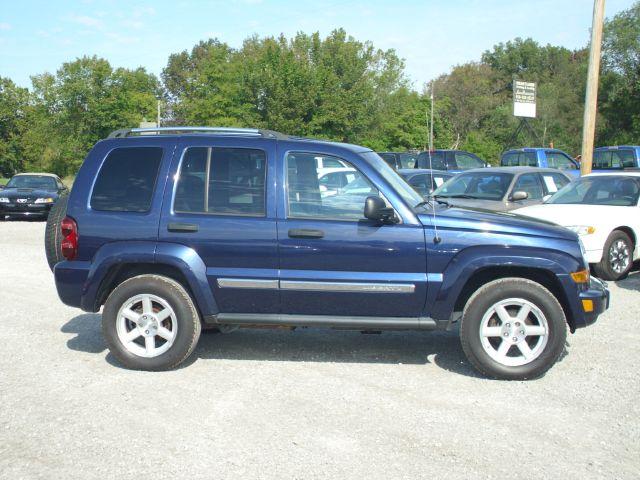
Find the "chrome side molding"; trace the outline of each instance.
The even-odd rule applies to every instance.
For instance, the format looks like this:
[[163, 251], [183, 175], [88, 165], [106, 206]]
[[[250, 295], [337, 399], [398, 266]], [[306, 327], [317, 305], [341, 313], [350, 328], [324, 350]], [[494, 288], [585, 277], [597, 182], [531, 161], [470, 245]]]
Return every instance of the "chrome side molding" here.
[[415, 293], [416, 284], [408, 283], [357, 282], [313, 281], [287, 280], [243, 278], [217, 278], [217, 284], [219, 288], [253, 289], [268, 290], [280, 290], [326, 292], [369, 293], [395, 293], [406, 294]]
[[217, 281], [219, 288], [229, 288], [254, 289], [275, 290], [279, 289], [278, 280], [262, 279], [252, 279], [230, 278], [218, 278]]
[[415, 284], [388, 283], [356, 282], [324, 282], [280, 280], [280, 290], [312, 291], [325, 292], [378, 293], [413, 293], [415, 290]]

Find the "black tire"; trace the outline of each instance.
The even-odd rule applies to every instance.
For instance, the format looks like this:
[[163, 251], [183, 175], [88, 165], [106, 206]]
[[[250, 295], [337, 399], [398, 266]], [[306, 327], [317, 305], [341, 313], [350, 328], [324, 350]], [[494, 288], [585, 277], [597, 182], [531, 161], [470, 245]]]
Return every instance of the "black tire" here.
[[[157, 275], [141, 275], [126, 280], [116, 287], [109, 296], [105, 304], [102, 316], [102, 329], [105, 340], [111, 352], [118, 361], [128, 368], [137, 370], [158, 371], [173, 369], [191, 355], [198, 341], [201, 331], [201, 323], [199, 314], [191, 297], [182, 285], [170, 278]], [[175, 313], [175, 320], [177, 324], [177, 332], [171, 346], [163, 353], [157, 356], [148, 358], [137, 355], [129, 350], [120, 339], [117, 328], [118, 313], [128, 299], [143, 294], [153, 295], [162, 298], [171, 308]]]
[[[594, 265], [594, 272], [600, 279], [616, 281], [625, 278], [629, 273], [633, 265], [633, 254], [634, 246], [632, 241], [626, 233], [620, 230], [614, 230], [608, 237], [603, 249], [603, 253], [601, 261]], [[613, 262], [610, 257], [615, 246], [615, 250], [619, 250], [617, 246], [621, 241], [624, 245], [623, 254], [627, 256], [627, 266], [621, 271], [616, 271]], [[619, 256], [616, 261], [620, 261]]]
[[[479, 288], [469, 299], [464, 309], [460, 329], [461, 344], [467, 358], [480, 373], [488, 377], [509, 380], [525, 380], [539, 377], [555, 364], [563, 351], [566, 338], [567, 325], [563, 309], [554, 295], [539, 283], [524, 278], [506, 278], [493, 281]], [[516, 366], [506, 365], [492, 358], [483, 346], [483, 337], [481, 337], [480, 328], [485, 314], [498, 302], [513, 298], [528, 301], [540, 310], [546, 319], [548, 328], [547, 342], [540, 350], [540, 354], [528, 363]], [[518, 345], [514, 345], [507, 350], [506, 355], [513, 353], [520, 354]], [[535, 342], [542, 342], [541, 337], [531, 338]], [[506, 341], [500, 336], [500, 343]], [[497, 336], [492, 341], [497, 341]]]
[[61, 234], [60, 224], [66, 215], [68, 199], [67, 195], [59, 198], [52, 207], [48, 215], [45, 230], [45, 250], [47, 261], [52, 272], [55, 265], [64, 259], [62, 255], [61, 246]]

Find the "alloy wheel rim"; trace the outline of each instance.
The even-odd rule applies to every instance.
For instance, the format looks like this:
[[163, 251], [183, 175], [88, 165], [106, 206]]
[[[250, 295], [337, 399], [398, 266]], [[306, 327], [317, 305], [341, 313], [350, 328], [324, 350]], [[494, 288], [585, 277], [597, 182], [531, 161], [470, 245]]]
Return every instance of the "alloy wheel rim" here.
[[149, 294], [140, 294], [130, 298], [123, 303], [117, 315], [116, 326], [118, 339], [127, 350], [138, 357], [151, 358], [161, 355], [170, 349], [175, 340], [178, 326], [176, 316], [170, 304], [164, 299], [158, 296]]
[[526, 365], [537, 359], [543, 352], [548, 341], [549, 333], [548, 321], [543, 313], [536, 305], [529, 301], [521, 298], [509, 298], [496, 303], [489, 308], [484, 315], [480, 324], [479, 333], [484, 351], [494, 360], [502, 365], [512, 367]]
[[618, 274], [622, 273], [626, 271], [630, 264], [630, 254], [628, 245], [622, 240], [618, 238], [611, 246], [609, 250], [609, 259], [612, 270]]

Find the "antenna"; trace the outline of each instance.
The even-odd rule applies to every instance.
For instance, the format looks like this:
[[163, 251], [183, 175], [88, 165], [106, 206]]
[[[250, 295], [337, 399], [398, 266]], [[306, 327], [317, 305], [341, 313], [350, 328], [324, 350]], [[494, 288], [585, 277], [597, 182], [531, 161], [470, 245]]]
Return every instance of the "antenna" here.
[[[431, 82], [430, 99], [431, 108], [430, 121], [429, 150], [428, 153], [430, 174], [431, 178], [431, 182], [433, 183], [432, 153], [433, 149], [433, 128], [434, 106], [434, 85], [433, 81]], [[435, 235], [433, 241], [437, 244], [441, 242], [441, 238], [439, 237], [437, 228], [436, 219], [436, 206], [434, 202], [432, 202], [432, 214], [434, 230]]]

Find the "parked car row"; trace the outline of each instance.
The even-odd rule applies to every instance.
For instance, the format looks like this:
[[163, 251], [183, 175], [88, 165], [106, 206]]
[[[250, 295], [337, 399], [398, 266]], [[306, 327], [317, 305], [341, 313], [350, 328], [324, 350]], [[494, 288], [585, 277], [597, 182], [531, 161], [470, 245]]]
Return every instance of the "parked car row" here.
[[[450, 171], [455, 173], [476, 168], [489, 167], [488, 163], [472, 153], [458, 150], [434, 150], [417, 153], [407, 152], [379, 152], [380, 156], [395, 170], [417, 168]], [[576, 178], [580, 173], [580, 163], [564, 151], [553, 148], [520, 148], [507, 150], [501, 155], [499, 166], [504, 167], [530, 167], [553, 168], [565, 171]], [[620, 170], [626, 168], [640, 168], [640, 146], [608, 146], [595, 148], [592, 167], [594, 171], [605, 170]]]

